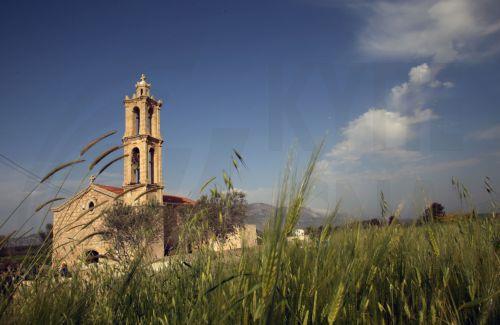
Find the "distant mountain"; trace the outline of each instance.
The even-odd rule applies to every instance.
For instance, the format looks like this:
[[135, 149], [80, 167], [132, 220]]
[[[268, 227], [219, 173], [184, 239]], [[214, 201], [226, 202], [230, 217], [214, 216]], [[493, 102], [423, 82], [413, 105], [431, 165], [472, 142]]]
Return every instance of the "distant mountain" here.
[[[250, 224], [255, 224], [258, 230], [262, 230], [267, 222], [269, 217], [273, 214], [275, 207], [269, 204], [263, 203], [252, 203], [248, 205], [247, 215], [245, 219], [245, 223]], [[324, 224], [326, 216], [322, 214], [315, 211], [306, 207], [302, 209], [301, 214], [298, 223], [297, 228], [305, 228], [309, 226], [318, 227]]]

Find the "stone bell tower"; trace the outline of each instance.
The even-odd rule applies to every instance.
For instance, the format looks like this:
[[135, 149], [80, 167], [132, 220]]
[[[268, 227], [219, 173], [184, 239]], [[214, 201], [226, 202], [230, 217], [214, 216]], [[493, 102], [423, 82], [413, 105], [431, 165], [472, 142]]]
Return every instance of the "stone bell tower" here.
[[[155, 200], [161, 205], [163, 201], [162, 156], [162, 144], [163, 142], [160, 131], [160, 112], [162, 105], [162, 101], [154, 98], [150, 92], [151, 84], [147, 83], [146, 77], [143, 73], [140, 79], [135, 86], [135, 92], [132, 97], [126, 96], [124, 101], [125, 115], [125, 132], [122, 140], [124, 152], [128, 156], [124, 158], [124, 177], [123, 188], [126, 190], [141, 185], [145, 185], [136, 190], [128, 192], [124, 197], [124, 202], [131, 205], [142, 204], [148, 201]], [[139, 195], [147, 191], [148, 193], [137, 199]]]

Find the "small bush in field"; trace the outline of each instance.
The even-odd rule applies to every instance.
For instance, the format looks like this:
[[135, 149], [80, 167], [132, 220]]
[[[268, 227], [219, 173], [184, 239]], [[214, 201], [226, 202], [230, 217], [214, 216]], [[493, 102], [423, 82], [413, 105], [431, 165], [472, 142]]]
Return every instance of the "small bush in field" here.
[[445, 209], [443, 205], [437, 202], [433, 202], [430, 206], [426, 208], [422, 216], [422, 220], [425, 222], [429, 222], [436, 219], [443, 218], [445, 215]]

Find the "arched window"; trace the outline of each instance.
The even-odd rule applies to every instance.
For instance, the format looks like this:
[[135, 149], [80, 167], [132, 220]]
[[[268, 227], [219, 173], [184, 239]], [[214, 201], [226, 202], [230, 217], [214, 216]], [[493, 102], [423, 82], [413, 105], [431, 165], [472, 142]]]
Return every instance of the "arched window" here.
[[140, 111], [138, 107], [134, 107], [133, 111], [134, 115], [134, 135], [139, 135], [140, 131]]
[[140, 153], [138, 148], [133, 148], [132, 150], [131, 163], [132, 179], [132, 183], [136, 183], [139, 184], [140, 182]]
[[85, 252], [85, 262], [88, 264], [98, 263], [99, 261], [99, 254], [97, 251], [93, 250], [89, 250]]
[[153, 116], [153, 108], [149, 108], [148, 113], [147, 125], [148, 131], [149, 134], [152, 135], [153, 131], [152, 129], [153, 123], [152, 124]]
[[91, 200], [88, 204], [88, 209], [89, 211], [93, 211], [95, 207], [95, 203], [92, 201]]
[[154, 184], [154, 150], [152, 147], [149, 151], [149, 158], [148, 156], [149, 164], [149, 178], [150, 184]]

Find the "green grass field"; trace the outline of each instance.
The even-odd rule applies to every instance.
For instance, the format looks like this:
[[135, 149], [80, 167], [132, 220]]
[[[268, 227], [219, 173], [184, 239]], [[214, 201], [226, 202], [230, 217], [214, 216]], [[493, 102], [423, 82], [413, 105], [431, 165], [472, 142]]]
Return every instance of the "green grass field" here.
[[76, 274], [70, 279], [55, 279], [49, 276], [39, 278], [29, 285], [22, 285], [11, 300], [2, 302], [2, 323], [189, 323], [332, 323], [493, 323], [500, 318], [499, 293], [500, 287], [499, 236], [499, 222], [494, 220], [470, 221], [456, 223], [427, 225], [420, 227], [395, 227], [342, 229], [306, 243], [276, 242], [276, 234], [267, 233], [263, 245], [255, 249], [240, 251], [237, 257], [203, 250], [189, 257], [189, 262], [180, 257], [168, 268], [155, 272], [139, 261], [128, 266], [120, 274], [104, 268], [99, 271]]

